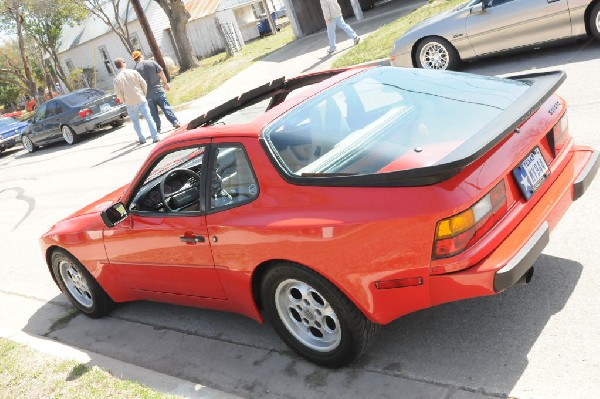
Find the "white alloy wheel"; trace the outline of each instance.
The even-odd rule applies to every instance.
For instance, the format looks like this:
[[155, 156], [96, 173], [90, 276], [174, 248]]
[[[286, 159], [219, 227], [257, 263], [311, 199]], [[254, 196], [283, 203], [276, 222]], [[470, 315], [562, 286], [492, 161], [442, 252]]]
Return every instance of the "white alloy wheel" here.
[[301, 281], [293, 279], [288, 279], [281, 282], [277, 287], [275, 294], [275, 304], [281, 321], [288, 330], [302, 345], [319, 352], [330, 352], [338, 347], [342, 338], [341, 326], [334, 310], [321, 293], [311, 286]]
[[63, 137], [66, 143], [70, 145], [75, 143], [76, 141], [76, 135], [72, 129], [68, 126], [64, 124], [61, 129]]
[[58, 266], [60, 277], [72, 298], [76, 300], [79, 304], [85, 308], [92, 309], [94, 302], [92, 293], [85, 277], [73, 264], [65, 260], [61, 260]]
[[35, 146], [32, 141], [28, 136], [23, 136], [21, 140], [23, 145], [23, 146], [28, 153], [31, 153], [35, 151]]
[[424, 69], [433, 69], [444, 70], [448, 68], [450, 61], [450, 56], [449, 52], [446, 47], [442, 44], [435, 41], [431, 41], [424, 45], [421, 50], [419, 54], [419, 58], [420, 64]]

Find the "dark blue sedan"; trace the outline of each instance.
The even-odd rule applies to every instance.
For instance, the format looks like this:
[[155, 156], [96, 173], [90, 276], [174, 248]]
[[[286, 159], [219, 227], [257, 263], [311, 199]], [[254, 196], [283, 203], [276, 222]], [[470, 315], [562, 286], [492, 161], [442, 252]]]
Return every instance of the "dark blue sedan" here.
[[70, 145], [78, 141], [81, 135], [108, 126], [116, 127], [122, 125], [127, 114], [125, 105], [120, 103], [115, 94], [108, 93], [97, 89], [82, 89], [65, 95], [54, 98], [40, 105], [28, 125], [21, 133], [21, 140], [25, 149], [30, 153], [34, 151], [40, 146], [59, 141], [63, 141]]
[[17, 120], [10, 118], [0, 117], [0, 152], [12, 147], [16, 144], [18, 138], [23, 129], [27, 126], [27, 122], [21, 122]]

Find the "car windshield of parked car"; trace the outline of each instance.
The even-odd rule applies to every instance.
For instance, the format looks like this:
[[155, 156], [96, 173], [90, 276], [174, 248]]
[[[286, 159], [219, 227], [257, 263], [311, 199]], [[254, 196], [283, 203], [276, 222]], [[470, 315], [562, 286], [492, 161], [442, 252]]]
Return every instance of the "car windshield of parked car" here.
[[80, 105], [85, 103], [97, 97], [101, 96], [105, 94], [104, 92], [96, 89], [86, 89], [74, 92], [65, 95], [61, 97], [61, 100], [68, 105], [72, 107]]
[[448, 72], [397, 68], [373, 68], [350, 78], [311, 98], [282, 116], [263, 131], [263, 136], [274, 157], [287, 172], [297, 176], [305, 176], [377, 174], [434, 165], [455, 149], [468, 140], [519, 98], [531, 86], [520, 81]]

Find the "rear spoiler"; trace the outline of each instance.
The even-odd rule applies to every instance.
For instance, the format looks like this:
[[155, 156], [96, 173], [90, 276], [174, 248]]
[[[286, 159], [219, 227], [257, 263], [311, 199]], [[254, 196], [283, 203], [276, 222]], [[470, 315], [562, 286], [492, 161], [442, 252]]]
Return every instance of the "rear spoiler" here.
[[[319, 176], [315, 175], [291, 176], [283, 173], [283, 178], [292, 183], [300, 185], [337, 186], [403, 186], [407, 187], [432, 185], [447, 180], [475, 161], [509, 135], [539, 109], [544, 102], [549, 98], [566, 79], [566, 73], [562, 71], [545, 72], [507, 76], [503, 78], [524, 82], [531, 86], [517, 100], [463, 144], [434, 165], [414, 169], [375, 174], [346, 176], [342, 175], [335, 175]], [[269, 147], [263, 142], [264, 148]]]

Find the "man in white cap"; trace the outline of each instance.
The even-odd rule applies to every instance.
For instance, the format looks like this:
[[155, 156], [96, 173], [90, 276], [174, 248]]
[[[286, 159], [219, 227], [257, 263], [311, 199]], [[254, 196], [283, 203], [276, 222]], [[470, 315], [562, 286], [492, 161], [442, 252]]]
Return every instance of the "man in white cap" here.
[[346, 22], [344, 21], [340, 7], [337, 0], [320, 0], [320, 4], [323, 12], [327, 28], [327, 32], [329, 41], [328, 55], [336, 51], [336, 30], [338, 26], [347, 34], [349, 38], [353, 39], [355, 45], [360, 42], [360, 38]]

